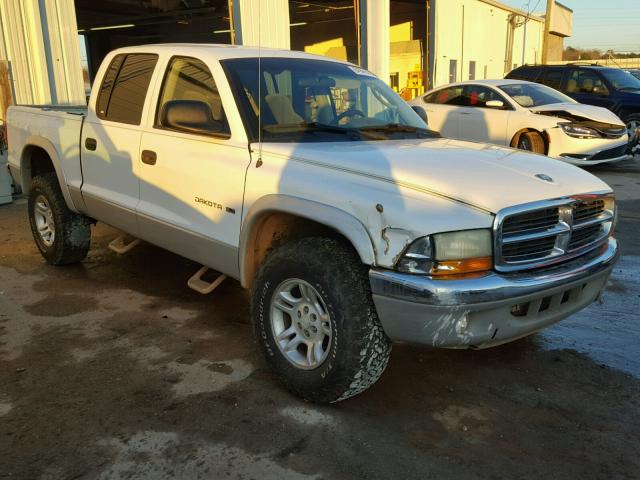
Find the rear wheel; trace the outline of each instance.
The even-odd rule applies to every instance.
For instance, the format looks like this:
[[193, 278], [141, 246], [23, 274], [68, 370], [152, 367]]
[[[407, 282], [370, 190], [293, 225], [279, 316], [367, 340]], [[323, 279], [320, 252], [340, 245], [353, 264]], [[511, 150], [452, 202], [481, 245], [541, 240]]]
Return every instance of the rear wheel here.
[[90, 246], [91, 232], [89, 219], [83, 215], [75, 213], [68, 208], [63, 196], [56, 176], [52, 172], [34, 177], [31, 184], [31, 190], [29, 195], [28, 210], [32, 233], [36, 244], [42, 255], [49, 264], [56, 265], [62, 265], [80, 262], [85, 258]]
[[530, 151], [534, 153], [545, 154], [545, 143], [543, 137], [539, 133], [535, 132], [524, 132], [519, 136], [517, 143], [517, 148], [523, 150]]
[[275, 249], [263, 263], [255, 281], [252, 294], [252, 313], [257, 340], [269, 365], [291, 391], [308, 400], [321, 403], [337, 402], [361, 393], [376, 382], [386, 367], [391, 349], [391, 344], [378, 320], [368, 283], [367, 269], [348, 245], [332, 239], [322, 238], [306, 238], [289, 243]]

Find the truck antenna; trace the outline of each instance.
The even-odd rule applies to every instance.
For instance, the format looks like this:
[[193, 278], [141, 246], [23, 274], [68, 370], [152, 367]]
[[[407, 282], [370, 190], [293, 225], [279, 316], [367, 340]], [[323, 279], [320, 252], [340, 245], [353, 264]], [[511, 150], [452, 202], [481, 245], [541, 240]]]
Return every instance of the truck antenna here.
[[262, 117], [261, 113], [262, 103], [262, 92], [261, 81], [262, 77], [261, 64], [261, 2], [258, 2], [258, 158], [256, 164], [256, 168], [259, 168], [262, 164]]

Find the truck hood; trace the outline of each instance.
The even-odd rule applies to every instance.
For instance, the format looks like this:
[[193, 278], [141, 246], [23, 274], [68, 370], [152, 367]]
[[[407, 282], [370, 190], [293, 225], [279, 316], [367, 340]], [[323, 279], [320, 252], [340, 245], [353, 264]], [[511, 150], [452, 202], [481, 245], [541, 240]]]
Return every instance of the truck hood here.
[[[443, 197], [494, 213], [506, 207], [546, 199], [550, 199], [577, 194], [612, 190], [609, 186], [590, 173], [561, 161], [504, 147], [446, 139], [430, 139], [426, 140], [407, 140], [303, 143], [263, 143], [263, 152], [316, 166], [338, 170], [346, 174], [362, 176], [396, 185], [400, 187]], [[553, 181], [541, 179], [535, 175], [549, 176]]]
[[605, 108], [596, 106], [577, 103], [559, 103], [535, 107], [531, 107], [530, 110], [535, 113], [543, 113], [548, 115], [556, 112], [561, 115], [564, 113], [574, 117], [578, 117], [577, 120], [585, 119], [610, 124], [624, 126], [624, 122], [621, 121], [619, 117], [609, 110]]

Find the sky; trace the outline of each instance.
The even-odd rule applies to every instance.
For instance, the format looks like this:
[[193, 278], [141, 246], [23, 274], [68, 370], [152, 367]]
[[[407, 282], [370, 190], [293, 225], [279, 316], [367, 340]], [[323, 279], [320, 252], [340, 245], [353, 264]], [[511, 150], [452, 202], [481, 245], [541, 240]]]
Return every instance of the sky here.
[[[640, 51], [640, 0], [560, 0], [561, 3], [574, 11], [574, 31], [572, 37], [565, 39], [565, 46], [570, 46], [582, 48], [598, 48], [602, 50], [612, 49], [619, 52]], [[532, 9], [538, 4], [534, 11], [544, 12], [546, 8], [546, 0], [500, 0], [501, 2], [511, 6], [527, 10], [526, 5], [530, 4]]]

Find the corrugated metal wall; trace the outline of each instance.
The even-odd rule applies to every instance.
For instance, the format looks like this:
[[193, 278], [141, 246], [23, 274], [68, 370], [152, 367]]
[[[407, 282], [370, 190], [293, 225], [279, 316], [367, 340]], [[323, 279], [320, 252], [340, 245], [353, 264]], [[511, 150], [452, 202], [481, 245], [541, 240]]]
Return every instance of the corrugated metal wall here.
[[275, 48], [290, 49], [289, 7], [288, 0], [231, 0], [233, 16], [235, 44], [259, 46], [266, 48]]
[[9, 61], [14, 100], [17, 104], [83, 104], [85, 100], [77, 32], [77, 25], [73, 0], [0, 0], [0, 59]]

